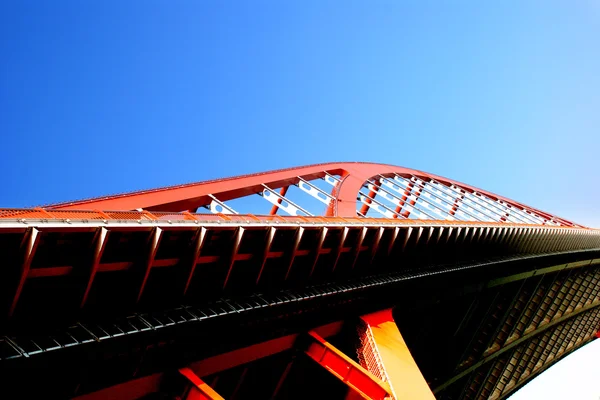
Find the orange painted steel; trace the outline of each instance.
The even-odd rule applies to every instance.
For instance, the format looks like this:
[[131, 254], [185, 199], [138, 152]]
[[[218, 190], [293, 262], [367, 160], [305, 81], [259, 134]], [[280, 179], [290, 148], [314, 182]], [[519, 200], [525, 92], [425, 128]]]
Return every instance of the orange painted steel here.
[[391, 309], [387, 309], [360, 317], [366, 326], [361, 338], [362, 346], [362, 359], [366, 361], [366, 367], [388, 383], [395, 399], [436, 400], [412, 356], [393, 318]]
[[[126, 212], [126, 217], [131, 219], [99, 220], [94, 218], [78, 220], [69, 217], [82, 215], [79, 211], [53, 211], [40, 215], [40, 210], [22, 210], [21, 216], [36, 213], [36, 218], [14, 219], [15, 211], [11, 209], [9, 219], [0, 219], [0, 233], [17, 234], [22, 244], [20, 249], [14, 249], [13, 266], [14, 276], [5, 279], [13, 301], [4, 308], [8, 319], [28, 309], [18, 309], [23, 295], [31, 300], [35, 294], [24, 289], [33, 284], [30, 280], [50, 281], [49, 277], [75, 276], [78, 289], [78, 309], [91, 310], [99, 301], [97, 296], [90, 302], [89, 294], [97, 281], [96, 276], [107, 272], [128, 271], [135, 284], [126, 290], [134, 291], [135, 306], [156, 294], [156, 285], [145, 285], [155, 269], [177, 268], [181, 286], [179, 295], [186, 296], [197, 267], [208, 264], [223, 270], [225, 280], [215, 279], [213, 283], [220, 286], [222, 291], [232, 289], [227, 281], [231, 274], [239, 276], [241, 261], [251, 260], [259, 265], [258, 273], [246, 283], [253, 283], [257, 290], [267, 261], [278, 259], [285, 271], [285, 281], [294, 280], [292, 272], [295, 258], [303, 256], [310, 277], [318, 269], [331, 277], [339, 264], [353, 269], [361, 255], [368, 251], [371, 255], [364, 265], [369, 270], [377, 255], [390, 258], [394, 249], [402, 251], [427, 243], [433, 249], [448, 243], [452, 246], [460, 244], [470, 248], [502, 250], [504, 256], [548, 253], [600, 247], [600, 231], [584, 228], [530, 225], [494, 222], [406, 220], [384, 218], [298, 217], [235, 215], [230, 216], [181, 213], [167, 213], [169, 220], [156, 212], [151, 215], [160, 218], [142, 219], [149, 212]], [[66, 249], [42, 238], [56, 234], [75, 234], [81, 236], [86, 233], [85, 256], [78, 261], [82, 267], [71, 264], [54, 264], [41, 258], [50, 249], [54, 252]], [[112, 240], [117, 240], [120, 234], [139, 232], [147, 243], [138, 247], [140, 256], [135, 260], [128, 258], [103, 258], [104, 247]], [[220, 254], [201, 253], [206, 237], [222, 231], [234, 233], [236, 229], [235, 241], [222, 242], [224, 252]], [[168, 248], [168, 242], [163, 246], [161, 239], [163, 230], [165, 235], [183, 233], [190, 236], [190, 241], [177, 247], [178, 251], [167, 258], [155, 258], [161, 249]], [[272, 251], [271, 247], [277, 232], [285, 232], [289, 238], [287, 247]], [[244, 247], [252, 237], [246, 231], [264, 238], [260, 246], [250, 249]], [[316, 241], [306, 242], [310, 248], [299, 248], [305, 231], [318, 236]], [[330, 254], [332, 259], [323, 270], [323, 256]], [[368, 231], [372, 233], [367, 243], [363, 243]], [[55, 309], [56, 314], [64, 313], [63, 309]], [[178, 221], [177, 215], [187, 218]]]
[[14, 312], [26, 281], [29, 275], [30, 269], [35, 251], [40, 241], [39, 229], [31, 228], [25, 237], [25, 241], [22, 245], [23, 249], [23, 260], [20, 266], [19, 278], [16, 287], [12, 302], [9, 310], [8, 315], [12, 316]]
[[[218, 355], [194, 362], [183, 368], [195, 376], [207, 376], [234, 368], [276, 354], [293, 349], [296, 345], [301, 334], [291, 334]], [[136, 379], [77, 397], [74, 400], [101, 400], [105, 399], [126, 400], [138, 399], [159, 391], [165, 375], [164, 373], [158, 373], [145, 377]], [[341, 331], [342, 321], [338, 321], [317, 327], [313, 331], [318, 333], [322, 337], [326, 338], [336, 335]]]
[[103, 400], [107, 399], [116, 400], [127, 400], [138, 399], [153, 393], [157, 393], [159, 391], [164, 375], [163, 373], [158, 373], [126, 382], [90, 393], [75, 397], [73, 400]]
[[[299, 265], [306, 270], [308, 277], [338, 283], [338, 272], [344, 273], [356, 266], [360, 277], [369, 277], [374, 263], [385, 265], [391, 258], [422, 250], [424, 244], [447, 251], [477, 249], [488, 256], [487, 248], [505, 256], [554, 254], [552, 252], [600, 248], [600, 231], [590, 229], [474, 187], [420, 171], [388, 165], [364, 163], [328, 163], [136, 192], [27, 209], [0, 209], [0, 233], [17, 233], [22, 247], [15, 247], [14, 276], [10, 276], [10, 295], [6, 307], [7, 322], [20, 321], [29, 316], [35, 285], [71, 275], [79, 286], [74, 297], [79, 311], [92, 313], [108, 296], [98, 290], [97, 273], [124, 271], [134, 296], [124, 296], [118, 306], [137, 307], [163, 306], [153, 300], [166, 284], [158, 281], [163, 273], [171, 275], [177, 286], [172, 301], [191, 292], [190, 299], [203, 288], [191, 284], [196, 269], [214, 268], [219, 274], [195, 274], [203, 286], [220, 289], [210, 293], [211, 301], [239, 290], [261, 291], [263, 285], [287, 287], [297, 279], [295, 273], [290, 274], [296, 257], [306, 257]], [[242, 341], [228, 347], [226, 352], [192, 362], [187, 358], [174, 370], [173, 364], [162, 372], [86, 395], [79, 399], [121, 398], [133, 399], [171, 389], [171, 378], [178, 373], [184, 400], [223, 398], [201, 379], [243, 366], [242, 380], [248, 368], [246, 364], [283, 352], [283, 356], [304, 351], [316, 364], [304, 359], [315, 368], [321, 366], [349, 387], [346, 399], [434, 399], [433, 395], [394, 322], [391, 309], [363, 316], [361, 364], [355, 362], [325, 340], [341, 331], [341, 321], [319, 327], [306, 334], [314, 325], [307, 323], [275, 339], [259, 338], [259, 342], [240, 348]], [[317, 190], [327, 206], [322, 216], [276, 216], [289, 187], [322, 178], [333, 187], [330, 195], [314, 185], [307, 193], [318, 200]], [[234, 214], [204, 214], [191, 212], [215, 202], [219, 204], [248, 195], [259, 194], [265, 190], [280, 196], [267, 215], [239, 214], [227, 206], [226, 211]], [[54, 235], [62, 238], [75, 233], [90, 249], [79, 258], [52, 259], [45, 254], [71, 249], [69, 239], [64, 244], [46, 239]], [[435, 193], [443, 193], [457, 193], [446, 213], [424, 211]], [[113, 250], [122, 235], [136, 250], [136, 258]], [[278, 268], [285, 268], [285, 278], [269, 282], [270, 260]], [[249, 279], [241, 273], [247, 260], [259, 271]], [[293, 361], [289, 361], [275, 387], [274, 396], [283, 385]], [[391, 218], [364, 218], [370, 209]], [[480, 207], [479, 215], [473, 199], [487, 203], [491, 208]], [[385, 207], [378, 201], [385, 197], [397, 206]], [[296, 211], [285, 206], [282, 210], [295, 215], [304, 205], [299, 203]], [[308, 335], [307, 349], [300, 347]], [[128, 238], [134, 231], [137, 239]], [[395, 191], [392, 196], [384, 187]], [[284, 247], [277, 240], [286, 240]]]
[[408, 219], [404, 220], [398, 219], [380, 218], [340, 217], [259, 215], [243, 214], [232, 215], [216, 214], [192, 214], [188, 212], [151, 213], [155, 218], [147, 218], [149, 212], [131, 211], [97, 211], [75, 210], [49, 210], [49, 215], [35, 209], [8, 209], [0, 208], [0, 220], [22, 221], [26, 223], [30, 221], [39, 221], [43, 223], [56, 221], [61, 222], [117, 221], [121, 222], [128, 221], [148, 224], [165, 222], [172, 223], [226, 223], [233, 224], [260, 223], [269, 224], [273, 223], [284, 224], [310, 223], [319, 225], [336, 224], [380, 224], [398, 226], [402, 225], [411, 226], [449, 225], [464, 226], [490, 226], [524, 228], [533, 227], [547, 229], [581, 229], [597, 231], [596, 229], [579, 226], [551, 226], [532, 224], [486, 221], [454, 221], [431, 219]]
[[[419, 177], [431, 179], [450, 185], [454, 184], [467, 191], [480, 193], [493, 199], [500, 200], [522, 209], [530, 209], [544, 218], [556, 220], [567, 226], [576, 225], [571, 222], [532, 208], [512, 200], [463, 183], [421, 171], [392, 165], [354, 162], [344, 162], [340, 163], [326, 163], [278, 170], [209, 181], [160, 188], [49, 205], [44, 211], [52, 214], [51, 210], [79, 210], [83, 209], [124, 210], [142, 209], [152, 211], [158, 210], [172, 212], [192, 210], [210, 203], [210, 195], [218, 197], [221, 202], [262, 192], [263, 184], [274, 190], [298, 183], [300, 177], [306, 180], [321, 178], [327, 173], [341, 176], [341, 182], [332, 193], [336, 201], [328, 207], [325, 216], [356, 217], [356, 197], [365, 181], [381, 175], [388, 176], [395, 174], [415, 175]], [[43, 214], [41, 209], [38, 213]]]
[[315, 332], [312, 331], [308, 333], [311, 340], [307, 350], [305, 352], [310, 357], [364, 398], [375, 400], [391, 399], [391, 391], [389, 385], [382, 381], [330, 344]]
[[[273, 205], [270, 211], [270, 215], [276, 215], [279, 209], [280, 208], [276, 205]], [[281, 196], [285, 196], [288, 190], [289, 186], [285, 186], [280, 189], [279, 194]], [[276, 200], [277, 204], [281, 204], [282, 202], [282, 198], [279, 198]]]
[[[192, 363], [188, 367], [195, 373], [200, 376], [205, 376], [210, 375], [248, 363], [266, 357], [292, 349], [296, 344], [299, 334], [292, 334], [235, 350]], [[314, 332], [318, 332], [323, 337], [329, 337], [337, 334], [341, 330], [342, 322], [334, 322], [314, 329]]]
[[191, 383], [190, 389], [182, 400], [223, 400], [225, 399], [221, 396], [213, 389], [207, 384], [198, 377], [193, 371], [188, 368], [181, 368], [178, 372], [182, 375]]

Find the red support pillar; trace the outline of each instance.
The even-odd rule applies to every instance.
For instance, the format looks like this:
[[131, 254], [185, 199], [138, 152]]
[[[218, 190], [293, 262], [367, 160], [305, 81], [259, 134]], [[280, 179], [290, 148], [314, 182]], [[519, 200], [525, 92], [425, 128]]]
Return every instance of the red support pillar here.
[[390, 385], [394, 399], [436, 400], [403, 339], [393, 318], [391, 309], [388, 309], [360, 317], [364, 323], [364, 329], [361, 335], [361, 363], [364, 367]]

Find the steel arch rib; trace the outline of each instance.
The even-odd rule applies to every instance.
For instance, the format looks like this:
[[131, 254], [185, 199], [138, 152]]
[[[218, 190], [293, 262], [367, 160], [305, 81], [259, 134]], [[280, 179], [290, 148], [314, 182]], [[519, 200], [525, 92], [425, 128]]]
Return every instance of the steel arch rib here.
[[474, 191], [515, 206], [533, 211], [543, 218], [556, 220], [567, 226], [579, 226], [571, 222], [496, 194], [450, 179], [418, 170], [385, 164], [357, 162], [341, 162], [309, 165], [214, 180], [140, 191], [49, 205], [44, 208], [59, 210], [99, 209], [104, 210], [127, 210], [144, 209], [152, 211], [180, 212], [196, 208], [210, 202], [207, 195], [212, 194], [218, 196], [220, 200], [225, 201], [261, 192], [263, 183], [274, 189], [297, 183], [299, 176], [305, 179], [315, 179], [323, 176], [324, 172], [341, 176], [341, 184], [334, 194], [335, 203], [327, 211], [326, 216], [356, 217], [356, 197], [362, 186], [366, 181], [379, 175], [394, 174], [410, 174], [425, 178], [430, 178], [446, 184], [453, 184], [469, 191]]

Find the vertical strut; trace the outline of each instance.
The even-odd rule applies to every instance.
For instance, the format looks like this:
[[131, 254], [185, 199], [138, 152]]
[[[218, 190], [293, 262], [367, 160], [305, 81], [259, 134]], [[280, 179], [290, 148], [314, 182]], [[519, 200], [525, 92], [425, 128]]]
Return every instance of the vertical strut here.
[[158, 248], [163, 232], [161, 228], [156, 227], [153, 231], [150, 238], [149, 252], [145, 261], [145, 267], [143, 273], [142, 279], [138, 293], [137, 297], [136, 302], [139, 302], [141, 298], [147, 282]]
[[290, 259], [288, 265], [287, 271], [284, 279], [287, 280], [291, 271], [293, 264], [297, 254], [299, 245], [302, 239], [304, 231], [304, 227], [299, 227], [295, 235], [294, 244], [290, 255]]
[[34, 255], [40, 239], [40, 231], [35, 228], [31, 228], [26, 235], [24, 244], [23, 245], [22, 260], [20, 268], [17, 286], [12, 300], [8, 315], [12, 316], [15, 310], [29, 272]]
[[236, 258], [242, 239], [244, 232], [244, 228], [239, 227], [235, 236], [235, 239], [232, 250], [231, 258], [223, 285], [223, 290], [227, 286]]
[[[258, 285], [268, 258], [268, 254], [270, 250], [276, 231], [275, 227], [271, 227], [268, 232], [267, 234], [267, 238], [260, 267], [259, 272], [257, 276], [256, 283]], [[278, 208], [275, 205], [274, 208]]]
[[89, 273], [88, 280], [82, 298], [80, 305], [80, 309], [84, 307], [86, 302], [94, 280], [106, 243], [106, 239], [108, 235], [108, 230], [102, 226], [96, 233], [96, 237], [94, 241], [94, 252], [91, 267]]
[[203, 227], [198, 230], [195, 238], [190, 263], [188, 266], [189, 271], [186, 280], [183, 292], [184, 297], [185, 296], [189, 288], [191, 282], [198, 262], [198, 258], [200, 254], [206, 235], [207, 228]]
[[316, 267], [326, 236], [327, 236], [328, 228], [324, 227], [323, 227], [320, 234], [319, 241], [317, 246], [313, 263], [310, 271], [309, 276], [310, 277], [312, 276]]

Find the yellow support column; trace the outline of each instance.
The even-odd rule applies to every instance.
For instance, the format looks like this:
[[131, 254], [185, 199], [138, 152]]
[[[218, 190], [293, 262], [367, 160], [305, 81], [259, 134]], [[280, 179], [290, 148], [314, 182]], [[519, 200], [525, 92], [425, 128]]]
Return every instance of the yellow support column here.
[[361, 345], [359, 358], [364, 367], [390, 385], [395, 400], [435, 400], [434, 396], [411, 354], [393, 318], [391, 309], [388, 309], [360, 317], [364, 323], [361, 335]]

